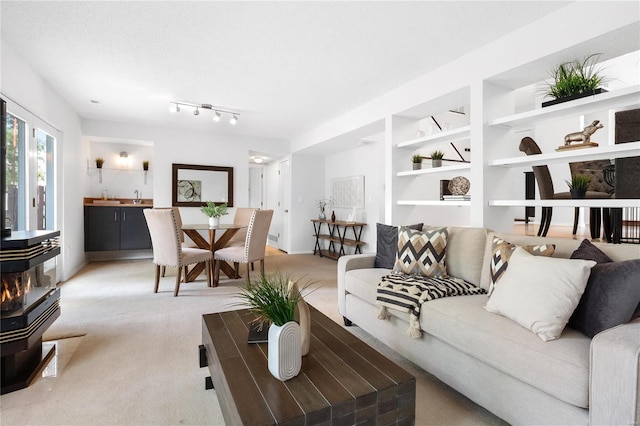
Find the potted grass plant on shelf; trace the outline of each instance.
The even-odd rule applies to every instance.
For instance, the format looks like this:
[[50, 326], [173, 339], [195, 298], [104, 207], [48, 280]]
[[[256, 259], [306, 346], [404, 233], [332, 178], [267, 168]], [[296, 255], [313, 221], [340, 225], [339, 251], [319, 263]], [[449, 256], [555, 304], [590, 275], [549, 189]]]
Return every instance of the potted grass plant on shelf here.
[[441, 167], [442, 165], [442, 160], [444, 156], [443, 152], [439, 150], [436, 150], [432, 152], [430, 156], [432, 160], [432, 167], [434, 168]]
[[587, 189], [590, 181], [590, 177], [586, 175], [582, 174], [576, 174], [571, 176], [571, 181], [565, 181], [569, 187], [572, 199], [584, 199], [586, 195]]
[[[240, 291], [241, 305], [248, 305], [251, 312], [258, 316], [253, 322], [270, 323], [268, 335], [268, 368], [272, 375], [282, 381], [293, 378], [299, 373], [302, 362], [302, 356], [308, 354], [309, 336], [309, 311], [302, 295], [310, 284], [309, 282], [299, 291], [296, 282], [286, 275], [277, 272], [272, 275], [262, 275], [259, 279], [249, 282], [246, 287]], [[300, 308], [300, 325], [295, 320], [296, 308]]]
[[209, 227], [217, 227], [219, 224], [219, 220], [221, 216], [227, 214], [227, 203], [217, 204], [212, 201], [207, 201], [205, 206], [200, 207], [202, 212], [209, 217]]
[[418, 170], [422, 168], [422, 162], [423, 158], [421, 155], [417, 154], [412, 156], [413, 170]]
[[606, 92], [601, 86], [606, 81], [597, 65], [600, 54], [592, 54], [581, 60], [576, 60], [563, 63], [556, 67], [551, 73], [552, 81], [545, 86], [545, 97], [550, 97], [554, 99], [542, 103], [542, 108], [571, 100]]

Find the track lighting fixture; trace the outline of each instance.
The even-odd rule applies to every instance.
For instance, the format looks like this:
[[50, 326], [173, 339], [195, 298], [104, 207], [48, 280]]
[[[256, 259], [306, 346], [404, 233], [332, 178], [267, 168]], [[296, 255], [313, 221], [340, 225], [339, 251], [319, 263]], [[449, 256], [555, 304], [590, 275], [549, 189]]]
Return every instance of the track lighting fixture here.
[[188, 102], [178, 101], [170, 101], [170, 112], [180, 112], [181, 110], [180, 106], [186, 106], [194, 108], [193, 113], [195, 115], [200, 115], [200, 109], [206, 110], [210, 110], [214, 113], [212, 118], [214, 122], [218, 122], [221, 118], [221, 114], [227, 114], [232, 115], [228, 122], [234, 126], [238, 121], [240, 114], [236, 112], [228, 110], [217, 108], [210, 104], [197, 104]]

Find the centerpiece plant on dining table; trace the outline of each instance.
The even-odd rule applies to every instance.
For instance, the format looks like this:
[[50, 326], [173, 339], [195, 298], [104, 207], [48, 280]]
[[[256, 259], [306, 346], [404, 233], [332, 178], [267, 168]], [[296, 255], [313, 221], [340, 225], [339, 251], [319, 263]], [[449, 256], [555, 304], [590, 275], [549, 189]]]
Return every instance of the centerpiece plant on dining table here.
[[209, 225], [212, 227], [218, 226], [220, 217], [224, 215], [228, 214], [228, 208], [227, 203], [217, 204], [212, 201], [207, 201], [205, 206], [200, 207], [202, 212], [209, 217]]
[[[249, 282], [245, 288], [240, 290], [241, 305], [248, 305], [251, 312], [255, 313], [257, 317], [254, 322], [270, 322], [268, 342], [268, 367], [273, 376], [282, 381], [295, 377], [300, 371], [303, 356], [308, 352], [309, 330], [309, 314], [308, 307], [304, 301], [303, 294], [310, 284], [305, 284], [302, 289], [298, 289], [297, 283], [287, 275], [277, 272], [272, 275], [262, 275], [256, 280]], [[296, 307], [299, 307], [300, 317], [300, 325], [295, 320]]]

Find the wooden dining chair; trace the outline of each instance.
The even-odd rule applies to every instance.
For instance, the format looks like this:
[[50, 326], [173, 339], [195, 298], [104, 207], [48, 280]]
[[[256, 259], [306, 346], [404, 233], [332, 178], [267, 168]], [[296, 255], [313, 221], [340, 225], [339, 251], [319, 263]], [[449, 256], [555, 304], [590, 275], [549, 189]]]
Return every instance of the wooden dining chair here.
[[218, 285], [219, 279], [221, 262], [233, 262], [237, 274], [239, 271], [239, 263], [243, 263], [247, 264], [246, 281], [249, 282], [250, 278], [250, 269], [249, 264], [255, 261], [260, 261], [260, 273], [264, 276], [264, 260], [268, 233], [273, 214], [273, 210], [257, 210], [252, 213], [246, 233], [245, 242], [243, 246], [236, 246], [226, 247], [215, 251], [214, 258], [214, 276], [213, 283], [214, 287]]
[[208, 286], [212, 286], [211, 275], [211, 268], [212, 252], [208, 250], [189, 247], [183, 247], [180, 241], [180, 233], [183, 231], [178, 226], [173, 209], [145, 209], [144, 213], [148, 226], [151, 237], [154, 257], [153, 261], [156, 266], [154, 293], [158, 292], [161, 268], [168, 266], [177, 268], [174, 296], [177, 296], [179, 291], [182, 272], [188, 265], [200, 263], [204, 262]]
[[[571, 195], [569, 191], [563, 192], [555, 192], [552, 179], [547, 164], [540, 166], [532, 166], [533, 171], [538, 187], [541, 200], [567, 199], [571, 199]], [[536, 155], [542, 153], [536, 142], [531, 137], [524, 137], [519, 146], [519, 150], [527, 155]], [[541, 221], [537, 236], [546, 236], [550, 225], [553, 207], [542, 207]], [[604, 192], [587, 191], [585, 199], [606, 199], [611, 198], [611, 194]], [[577, 224], [577, 215], [580, 208], [574, 208], [574, 223]]]

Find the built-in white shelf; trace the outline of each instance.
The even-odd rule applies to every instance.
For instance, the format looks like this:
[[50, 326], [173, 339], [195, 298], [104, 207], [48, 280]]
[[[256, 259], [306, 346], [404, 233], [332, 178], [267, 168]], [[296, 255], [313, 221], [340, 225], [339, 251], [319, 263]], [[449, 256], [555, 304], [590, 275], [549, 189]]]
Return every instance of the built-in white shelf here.
[[442, 142], [448, 142], [450, 141], [468, 139], [470, 136], [470, 126], [464, 126], [454, 129], [448, 130], [438, 134], [426, 136], [406, 141], [398, 143], [396, 147], [403, 148], [414, 148], [418, 145], [431, 144]]
[[533, 200], [521, 200], [489, 200], [489, 206], [502, 207], [525, 207], [529, 206], [542, 207], [586, 207], [609, 208], [640, 207], [640, 199], [583, 199], [549, 200], [541, 200], [537, 199]]
[[630, 107], [640, 107], [640, 84], [626, 88], [610, 92], [603, 93], [547, 107], [524, 112], [495, 119], [488, 122], [489, 126], [496, 126], [500, 125], [510, 127], [516, 127], [529, 125], [551, 119], [555, 119], [565, 117], [572, 114], [581, 115], [613, 108], [616, 109], [624, 109]]
[[471, 171], [471, 163], [464, 163], [462, 164], [447, 165], [440, 167], [406, 171], [398, 172], [396, 176], [415, 176], [429, 174], [438, 173], [442, 173], [458, 171]]
[[440, 200], [398, 200], [396, 205], [419, 206], [470, 206], [470, 201], [458, 200], [446, 200], [448, 201]]
[[532, 166], [563, 163], [579, 161], [588, 161], [600, 159], [608, 159], [621, 158], [633, 156], [640, 156], [640, 141], [621, 144], [600, 146], [596, 147], [588, 148], [568, 149], [566, 150], [527, 156], [523, 154], [522, 156], [516, 157], [493, 160], [488, 162], [488, 166], [519, 167]]

